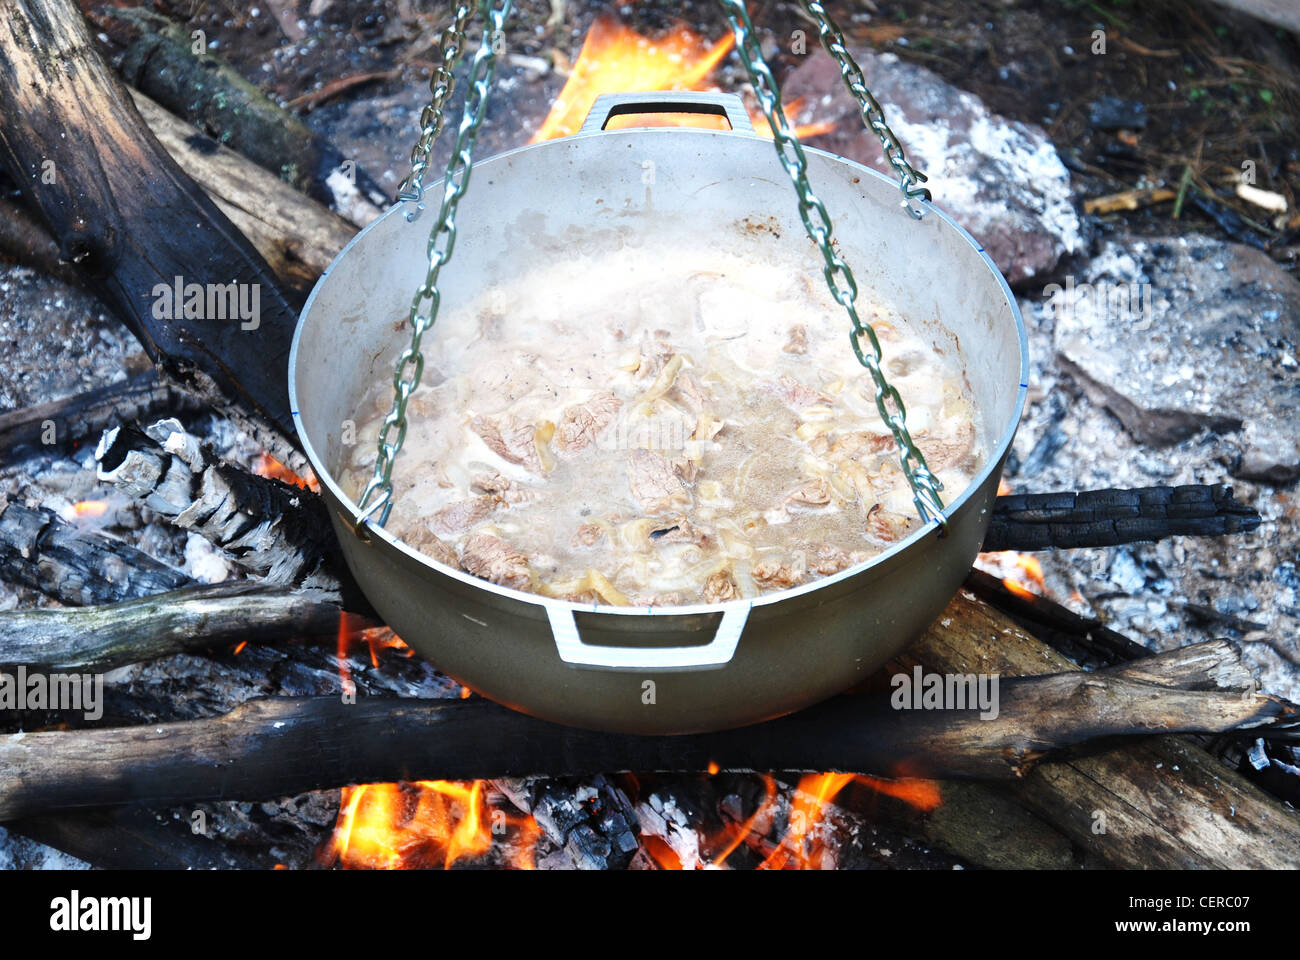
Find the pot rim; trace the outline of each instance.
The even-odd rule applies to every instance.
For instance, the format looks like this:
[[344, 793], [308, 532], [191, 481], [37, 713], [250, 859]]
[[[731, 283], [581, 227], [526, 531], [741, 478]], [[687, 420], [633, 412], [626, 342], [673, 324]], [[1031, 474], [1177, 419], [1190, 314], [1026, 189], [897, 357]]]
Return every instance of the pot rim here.
[[[414, 561], [438, 573], [504, 598], [537, 606], [546, 611], [564, 611], [618, 615], [678, 616], [721, 613], [775, 604], [840, 584], [892, 559], [940, 530], [939, 522], [933, 519], [887, 550], [835, 574], [786, 589], [739, 600], [674, 606], [623, 606], [582, 603], [549, 597], [499, 585], [428, 557], [368, 520], [369, 533]], [[944, 506], [944, 516], [952, 518], [1001, 465], [1020, 423], [1027, 396], [1029, 370], [1027, 333], [1019, 305], [1006, 280], [983, 246], [949, 214], [928, 200], [918, 198], [929, 214], [937, 215], [977, 252], [1003, 293], [1015, 323], [1020, 356], [1018, 388], [1013, 411], [984, 465], [958, 497]], [[389, 217], [406, 215], [407, 205], [397, 202], [350, 239], [322, 273], [301, 309], [289, 353], [288, 391], [295, 430], [322, 487], [347, 511], [347, 520], [354, 525], [361, 511], [357, 505], [343, 492], [313, 446], [301, 417], [296, 380], [297, 360], [304, 328], [323, 284], [333, 270], [368, 233]], [[475, 169], [534, 150], [601, 136], [697, 136], [739, 138], [768, 142], [757, 134], [684, 127], [646, 127], [596, 133], [584, 133], [523, 146], [499, 153], [475, 164]], [[804, 146], [804, 151], [851, 166], [855, 172], [897, 186], [891, 178], [856, 161], [819, 148]], [[441, 179], [425, 188], [432, 192]]]

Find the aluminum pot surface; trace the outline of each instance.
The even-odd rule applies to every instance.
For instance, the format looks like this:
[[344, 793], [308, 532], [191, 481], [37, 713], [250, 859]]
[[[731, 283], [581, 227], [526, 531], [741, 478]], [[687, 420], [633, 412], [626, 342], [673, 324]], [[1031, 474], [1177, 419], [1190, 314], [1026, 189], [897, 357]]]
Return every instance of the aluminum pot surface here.
[[[418, 654], [482, 695], [543, 719], [590, 728], [645, 734], [690, 733], [743, 725], [789, 713], [840, 692], [871, 673], [924, 631], [958, 590], [983, 540], [1002, 467], [1023, 408], [1027, 379], [1027, 341], [1018, 308], [1003, 277], [979, 244], [936, 206], [919, 222], [902, 210], [897, 184], [863, 165], [806, 147], [810, 181], [833, 217], [838, 245], [865, 294], [879, 298], [922, 330], [937, 348], [959, 354], [978, 414], [987, 459], [966, 491], [945, 490], [947, 535], [933, 522], [864, 564], [789, 590], [721, 604], [646, 608], [575, 604], [501, 587], [425, 557], [371, 523], [357, 536], [358, 509], [335, 479], [348, 425], [359, 422], [359, 399], [373, 383], [392, 380], [393, 359], [408, 335], [395, 330], [425, 269], [425, 250], [434, 209], [408, 223], [405, 207], [394, 207], [355, 237], [316, 284], [299, 321], [290, 361], [290, 399], [299, 436], [318, 477], [348, 564], [375, 609]], [[477, 163], [460, 209], [455, 257], [442, 272], [443, 309], [470, 301], [502, 274], [523, 275], [557, 257], [595, 255], [616, 245], [686, 242], [724, 248], [813, 271], [821, 283], [821, 261], [805, 237], [791, 183], [770, 141], [756, 136], [739, 99], [728, 94], [620, 94], [599, 99], [580, 134], [521, 148]], [[723, 113], [731, 131], [676, 128], [603, 129], [611, 114], [671, 111]]]

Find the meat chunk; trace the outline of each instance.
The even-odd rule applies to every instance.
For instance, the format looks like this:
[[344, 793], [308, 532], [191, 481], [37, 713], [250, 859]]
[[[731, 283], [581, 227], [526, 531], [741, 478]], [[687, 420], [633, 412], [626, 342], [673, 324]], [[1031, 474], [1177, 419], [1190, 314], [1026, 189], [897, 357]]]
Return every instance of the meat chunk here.
[[649, 537], [650, 541], [656, 544], [691, 543], [700, 546], [707, 546], [712, 543], [712, 538], [709, 533], [701, 530], [693, 524], [684, 516], [679, 517], [660, 526], [650, 532]]
[[530, 590], [532, 585], [531, 568], [527, 557], [513, 548], [501, 538], [487, 532], [479, 532], [471, 535], [466, 542], [460, 558], [460, 565], [467, 573], [501, 585], [521, 590]]
[[641, 343], [640, 350], [640, 364], [636, 371], [639, 378], [652, 378], [658, 375], [676, 351], [672, 344], [665, 339], [649, 339]]
[[532, 500], [534, 495], [514, 481], [496, 472], [476, 475], [471, 482], [471, 489], [484, 494], [495, 496], [505, 503], [512, 505]]
[[790, 330], [788, 342], [783, 346], [783, 352], [791, 354], [805, 354], [807, 351], [807, 335], [806, 328], [801, 325], [793, 325]]
[[459, 560], [454, 550], [442, 540], [423, 522], [418, 522], [400, 534], [400, 539], [409, 546], [430, 558], [453, 567], [459, 567]]
[[802, 581], [802, 575], [795, 564], [787, 563], [777, 559], [764, 559], [753, 565], [751, 572], [753, 578], [762, 588], [771, 589], [784, 589], [794, 586]]
[[572, 545], [576, 547], [581, 546], [592, 547], [604, 537], [606, 531], [597, 523], [585, 523], [578, 528], [572, 539]]
[[685, 510], [691, 503], [691, 495], [680, 475], [665, 457], [652, 451], [638, 448], [630, 451], [627, 460], [627, 471], [629, 490], [647, 515], [657, 515]]
[[622, 405], [622, 401], [611, 393], [602, 393], [581, 404], [569, 407], [564, 412], [556, 432], [555, 443], [560, 450], [571, 452], [582, 449], [596, 442], [599, 435], [612, 422]]
[[678, 400], [693, 413], [700, 413], [713, 398], [710, 392], [692, 373], [683, 371], [679, 373], [674, 384], [672, 399]]
[[821, 392], [805, 386], [792, 376], [787, 374], [774, 381], [764, 381], [759, 384], [760, 389], [776, 398], [792, 410], [798, 411], [813, 406], [829, 403], [831, 399]]
[[880, 504], [876, 504], [868, 511], [866, 533], [875, 540], [887, 543], [897, 542], [905, 538], [919, 522], [919, 518], [912, 518], [884, 510]]
[[892, 434], [884, 434], [861, 431], [840, 434], [835, 438], [828, 451], [830, 455], [836, 458], [849, 458], [860, 461], [869, 461], [895, 448], [896, 444]]
[[449, 504], [436, 511], [430, 519], [430, 526], [435, 533], [447, 536], [453, 536], [464, 532], [483, 521], [504, 503], [501, 499], [494, 495], [484, 495]]
[[917, 436], [915, 441], [925, 458], [928, 467], [933, 474], [953, 466], [962, 467], [972, 455], [975, 440], [974, 425], [969, 421], [963, 421], [960, 430], [954, 435], [945, 437]]
[[479, 415], [474, 417], [470, 424], [471, 429], [480, 436], [489, 448], [508, 462], [519, 465], [532, 472], [541, 473], [542, 467], [536, 444], [536, 426], [517, 419], [512, 413], [497, 417]]
[[720, 570], [710, 575], [705, 582], [703, 590], [703, 600], [707, 603], [718, 603], [740, 598], [740, 594], [737, 584], [729, 572], [725, 570]]
[[830, 576], [867, 559], [867, 553], [860, 551], [847, 552], [828, 544], [821, 544], [810, 555], [808, 559], [808, 567], [810, 572], [820, 576]]
[[787, 494], [784, 505], [825, 506], [831, 502], [831, 493], [829, 485], [825, 479], [819, 478], [812, 478], [802, 482]]

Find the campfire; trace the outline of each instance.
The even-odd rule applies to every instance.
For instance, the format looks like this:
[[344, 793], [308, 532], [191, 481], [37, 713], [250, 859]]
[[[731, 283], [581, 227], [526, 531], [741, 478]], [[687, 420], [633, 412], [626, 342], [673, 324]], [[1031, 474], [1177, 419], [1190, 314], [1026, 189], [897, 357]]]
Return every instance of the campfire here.
[[[1168, 471], [1169, 483], [1046, 490], [1023, 465], [1066, 455], [1044, 427], [991, 496], [983, 549], [955, 597], [915, 644], [835, 697], [756, 726], [659, 737], [550, 724], [496, 702], [422, 659], [382, 617], [345, 559], [319, 479], [298, 443], [286, 384], [290, 335], [306, 292], [354, 232], [386, 203], [387, 171], [367, 171], [317, 132], [356, 121], [340, 105], [312, 130], [269, 99], [256, 105], [295, 137], [302, 168], [259, 157], [255, 126], [210, 140], [168, 85], [192, 65], [189, 24], [98, 9], [47, 0], [34, 52], [0, 34], [0, 87], [9, 179], [52, 161], [59, 175], [41, 189], [0, 196], [0, 216], [23, 226], [25, 244], [0, 249], [48, 291], [83, 285], [146, 346], [147, 357], [125, 337], [84, 349], [91, 385], [32, 394], [0, 414], [5, 486], [0, 493], [0, 767], [23, 775], [0, 778], [0, 851], [23, 838], [95, 865], [343, 869], [717, 869], [1197, 867], [1293, 867], [1300, 859], [1293, 704], [1257, 681], [1262, 647], [1294, 653], [1239, 606], [1200, 604], [1234, 639], [1191, 635], [1169, 644], [1115, 629], [1060, 565], [1062, 555], [1196, 540], [1249, 552], [1267, 518], [1217, 470]], [[504, 148], [575, 135], [600, 95], [633, 91], [740, 93], [759, 136], [772, 134], [740, 71], [727, 25], [637, 16], [634, 4], [586, 4], [571, 39], [554, 25], [532, 24], [503, 60], [488, 121]], [[859, 114], [830, 107], [843, 88], [780, 50], [773, 67], [797, 94], [783, 104], [796, 136], [839, 153], [861, 129]], [[321, 111], [336, 98], [382, 97], [438, 55], [424, 16], [407, 23], [409, 50], [296, 96]], [[229, 273], [259, 288], [259, 316], [155, 316], [151, 281], [220, 285]], [[721, 116], [613, 116], [608, 130], [657, 125], [727, 130]], [[66, 95], [73, 80], [41, 69], [39, 55], [75, 46], [89, 51], [68, 66], [86, 103]], [[218, 44], [200, 75], [248, 95]], [[1138, 417], [1078, 372], [1072, 383], [1120, 420]], [[96, 704], [59, 702], [55, 689], [93, 690], [96, 677], [106, 691]], [[1242, 428], [1201, 416], [1189, 444]], [[802, 18], [770, 28], [777, 40], [803, 29], [817, 58], [816, 34]], [[1150, 429], [1184, 429], [1164, 408], [1142, 422]], [[855, 51], [902, 28], [850, 33]], [[85, 830], [87, 806], [102, 811], [103, 829]], [[1096, 830], [1097, 810], [1124, 827]], [[159, 77], [142, 50], [172, 65]], [[107, 249], [113, 236], [133, 238], [128, 250]], [[31, 369], [65, 363], [53, 350]], [[193, 825], [179, 840], [169, 821]]]
[[[599, 94], [629, 91], [718, 90], [712, 79], [714, 73], [733, 48], [735, 38], [730, 35], [711, 43], [681, 24], [674, 25], [665, 35], [650, 39], [611, 16], [599, 16], [589, 30], [567, 80], [543, 123], [528, 141], [533, 143], [577, 133]], [[674, 125], [725, 128], [724, 118], [664, 114], [651, 117], [615, 117], [608, 123], [609, 130], [629, 126], [659, 126]], [[794, 125], [795, 133], [802, 138], [826, 133], [835, 127], [830, 121]], [[756, 132], [770, 137], [770, 130], [760, 112], [750, 110]], [[804, 100], [798, 97], [784, 106], [788, 116], [797, 117], [803, 112]]]

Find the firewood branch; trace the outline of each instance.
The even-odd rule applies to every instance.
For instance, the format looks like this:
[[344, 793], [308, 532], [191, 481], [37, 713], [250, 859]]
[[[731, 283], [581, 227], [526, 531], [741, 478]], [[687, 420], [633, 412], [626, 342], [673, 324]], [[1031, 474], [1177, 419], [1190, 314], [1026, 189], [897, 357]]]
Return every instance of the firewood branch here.
[[[756, 727], [683, 737], [645, 737], [606, 734], [545, 723], [485, 701], [363, 701], [351, 705], [334, 698], [258, 700], [218, 718], [133, 728], [28, 733], [0, 738], [0, 768], [13, 772], [0, 787], [0, 820], [62, 808], [140, 801], [161, 804], [216, 797], [254, 800], [350, 783], [424, 779], [480, 779], [625, 771], [705, 771], [712, 761], [723, 769], [839, 770], [893, 777], [901, 775], [947, 778], [1015, 779], [1046, 758], [1115, 736], [1184, 731], [1225, 732], [1296, 720], [1296, 708], [1270, 697], [1239, 690], [1186, 690], [1177, 685], [1206, 674], [1234, 684], [1244, 676], [1233, 664], [1237, 648], [1221, 641], [1193, 646], [1115, 670], [1058, 674], [1003, 681], [998, 718], [981, 721], [977, 711], [895, 710], [884, 696], [843, 696], [809, 710]], [[1280, 839], [1300, 844], [1300, 820], [1289, 837], [1280, 829]]]
[[341, 613], [336, 596], [322, 591], [265, 587], [250, 581], [191, 586], [144, 598], [91, 607], [0, 611], [0, 667], [24, 667], [48, 671], [104, 672], [120, 666], [186, 652], [208, 652], [243, 640], [276, 640], [337, 633]]

